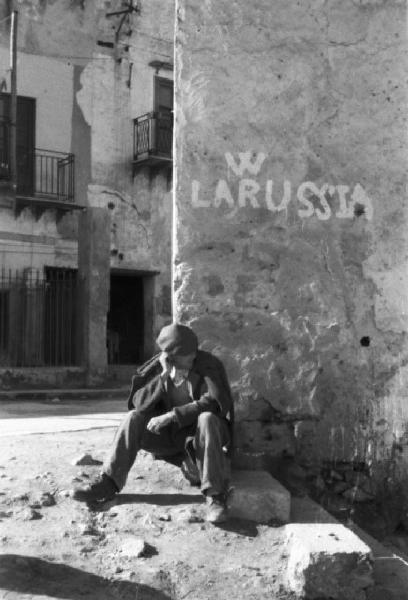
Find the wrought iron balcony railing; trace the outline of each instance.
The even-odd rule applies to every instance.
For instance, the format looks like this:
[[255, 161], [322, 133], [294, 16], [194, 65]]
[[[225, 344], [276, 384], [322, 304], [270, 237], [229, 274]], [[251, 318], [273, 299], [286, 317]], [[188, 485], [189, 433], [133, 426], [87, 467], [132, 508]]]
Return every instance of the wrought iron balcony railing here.
[[36, 196], [58, 200], [60, 202], [66, 202], [73, 203], [75, 198], [74, 161], [74, 155], [70, 153], [64, 153], [40, 149], [35, 149], [35, 181], [34, 192]]
[[[17, 171], [17, 197], [24, 198], [42, 199], [62, 204], [67, 203], [73, 204], [75, 200], [75, 163], [73, 154], [41, 149], [36, 149], [18, 144], [16, 153]], [[11, 176], [10, 169], [10, 122], [6, 119], [0, 119], [0, 179], [9, 180]]]
[[134, 145], [133, 160], [134, 164], [145, 163], [152, 165], [172, 161], [173, 123], [172, 113], [165, 113], [151, 112], [134, 119]]

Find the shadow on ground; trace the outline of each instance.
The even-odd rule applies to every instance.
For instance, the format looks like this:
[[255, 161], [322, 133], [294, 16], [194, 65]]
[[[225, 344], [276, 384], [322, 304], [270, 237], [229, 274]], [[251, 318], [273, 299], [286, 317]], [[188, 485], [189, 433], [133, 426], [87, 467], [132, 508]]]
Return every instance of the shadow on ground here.
[[225, 531], [232, 532], [244, 537], [248, 537], [253, 538], [258, 536], [258, 530], [256, 524], [253, 522], [240, 519], [233, 518], [229, 518], [226, 522], [222, 523], [216, 525], [216, 527]]
[[162, 493], [164, 494], [146, 493], [128, 494], [124, 494], [118, 494], [111, 505], [134, 504], [140, 503], [153, 504], [160, 506], [171, 506], [187, 504], [203, 504], [203, 497], [200, 495], [196, 495], [176, 493]]
[[0, 589], [9, 592], [16, 592], [16, 600], [23, 594], [39, 595], [61, 600], [81, 600], [88, 598], [103, 600], [163, 600], [170, 600], [169, 596], [160, 591], [145, 585], [135, 582], [119, 580], [109, 580], [94, 574], [64, 564], [51, 562], [33, 557], [10, 554], [2, 554], [0, 558]]

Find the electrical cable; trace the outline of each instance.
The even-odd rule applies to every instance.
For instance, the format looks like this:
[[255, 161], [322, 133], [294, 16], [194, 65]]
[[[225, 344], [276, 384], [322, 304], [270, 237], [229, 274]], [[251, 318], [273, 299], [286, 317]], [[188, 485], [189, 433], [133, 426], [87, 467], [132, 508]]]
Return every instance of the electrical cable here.
[[0, 20], [0, 24], [1, 24], [10, 19], [11, 19], [12, 15], [10, 15]]

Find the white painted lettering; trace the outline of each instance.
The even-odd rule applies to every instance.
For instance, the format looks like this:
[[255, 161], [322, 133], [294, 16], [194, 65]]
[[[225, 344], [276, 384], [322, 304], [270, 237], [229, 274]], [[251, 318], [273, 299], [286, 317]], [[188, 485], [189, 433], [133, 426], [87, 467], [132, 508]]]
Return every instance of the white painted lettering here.
[[199, 199], [200, 184], [197, 180], [193, 180], [192, 183], [192, 203], [193, 207], [198, 208], [208, 208], [212, 205], [210, 201], [204, 201]]
[[[213, 199], [211, 200], [201, 198], [201, 183], [196, 180], [192, 180], [192, 206], [196, 208], [219, 208], [224, 205], [233, 211], [226, 216], [230, 217], [236, 213], [239, 208], [253, 208], [258, 209], [265, 206], [272, 214], [287, 210], [292, 198], [292, 185], [290, 181], [285, 179], [283, 183], [283, 194], [279, 203], [275, 203], [273, 196], [274, 188], [274, 181], [270, 179], [266, 181], [265, 194], [265, 204], [260, 204], [257, 196], [261, 189], [260, 185], [255, 179], [241, 178], [246, 171], [257, 175], [266, 157], [263, 153], [255, 154], [248, 152], [238, 154], [239, 159], [238, 163], [230, 153], [224, 154], [228, 165], [236, 175], [240, 177], [238, 184], [238, 199], [234, 199], [227, 179], [219, 179], [216, 185]], [[333, 185], [326, 183], [320, 188], [313, 182], [309, 181], [302, 183], [297, 190], [297, 199], [301, 205], [297, 212], [299, 217], [303, 219], [315, 216], [322, 221], [330, 220], [332, 214], [341, 219], [351, 219], [355, 217], [365, 216], [367, 220], [373, 220], [373, 202], [364, 189], [360, 184], [356, 184], [350, 198], [350, 187], [346, 185]], [[331, 200], [338, 193], [338, 211], [333, 213], [331, 206]]]
[[336, 213], [336, 217], [343, 219], [350, 218], [353, 216], [353, 211], [348, 208], [347, 202], [346, 195], [349, 191], [349, 186], [343, 185], [337, 185], [336, 188], [338, 193], [339, 199], [339, 209]]
[[224, 201], [230, 208], [234, 208], [234, 200], [232, 196], [231, 192], [227, 183], [225, 180], [219, 180], [215, 191], [214, 206], [219, 208]]
[[308, 191], [313, 194], [319, 193], [319, 190], [315, 184], [311, 182], [303, 182], [299, 187], [297, 193], [297, 197], [300, 203], [307, 207], [303, 209], [298, 209], [298, 213], [299, 217], [303, 218], [307, 218], [313, 216], [314, 212], [314, 207], [312, 203], [308, 198], [306, 192]]
[[320, 190], [318, 190], [318, 196], [323, 209], [322, 211], [319, 207], [315, 207], [315, 212], [319, 220], [328, 220], [331, 215], [331, 209], [327, 201], [326, 194], [333, 195], [335, 190], [334, 186], [328, 184], [324, 184]]
[[371, 200], [365, 191], [360, 184], [356, 184], [351, 197], [352, 202], [350, 208], [355, 216], [360, 216], [358, 215], [364, 214], [368, 220], [372, 220], [373, 216], [373, 205]]
[[255, 180], [249, 179], [241, 179], [239, 183], [238, 203], [239, 207], [245, 207], [248, 200], [253, 208], [260, 208], [256, 195], [260, 188], [259, 184]]
[[242, 177], [246, 171], [253, 175], [257, 175], [259, 172], [264, 161], [267, 156], [263, 153], [258, 153], [253, 163], [252, 161], [252, 152], [239, 153], [239, 164], [237, 164], [234, 158], [230, 152], [225, 153], [225, 158], [227, 162], [228, 167], [233, 171], [235, 175]]
[[265, 201], [268, 209], [273, 212], [278, 212], [284, 210], [286, 210], [288, 206], [291, 199], [291, 185], [290, 181], [286, 180], [284, 181], [283, 192], [283, 197], [279, 205], [275, 205], [273, 201], [273, 180], [267, 180], [266, 184], [265, 197]]

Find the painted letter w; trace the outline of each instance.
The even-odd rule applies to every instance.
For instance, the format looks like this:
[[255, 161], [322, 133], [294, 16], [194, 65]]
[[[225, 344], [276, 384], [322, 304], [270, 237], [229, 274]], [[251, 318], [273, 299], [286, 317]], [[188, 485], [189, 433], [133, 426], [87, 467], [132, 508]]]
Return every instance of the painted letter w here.
[[242, 177], [246, 171], [253, 175], [257, 175], [266, 157], [264, 153], [257, 154], [255, 159], [252, 163], [252, 152], [238, 153], [239, 159], [239, 163], [238, 165], [233, 156], [228, 152], [224, 154], [229, 168], [231, 168], [235, 175]]

